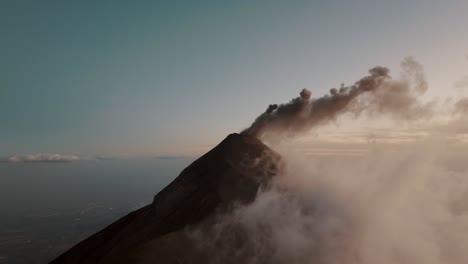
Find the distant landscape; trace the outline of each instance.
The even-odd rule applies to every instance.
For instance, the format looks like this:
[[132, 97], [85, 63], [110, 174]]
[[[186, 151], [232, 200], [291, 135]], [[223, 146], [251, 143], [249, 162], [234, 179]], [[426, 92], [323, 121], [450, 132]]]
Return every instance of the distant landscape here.
[[32, 163], [28, 164], [0, 163], [0, 185], [2, 189], [0, 198], [0, 263], [26, 264], [45, 263], [50, 261], [80, 241], [96, 232], [130, 212], [139, 208], [151, 202], [155, 194], [178, 174], [194, 158], [178, 157], [160, 157], [152, 159], [138, 160], [126, 160], [82, 161], [70, 163]]

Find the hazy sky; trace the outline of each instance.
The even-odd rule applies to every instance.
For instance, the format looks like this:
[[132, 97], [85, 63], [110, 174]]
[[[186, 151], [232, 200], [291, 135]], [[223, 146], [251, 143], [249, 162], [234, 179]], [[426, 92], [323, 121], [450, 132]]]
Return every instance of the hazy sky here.
[[364, 75], [370, 67], [377, 65], [387, 66], [398, 73], [399, 61], [411, 54], [425, 66], [432, 96], [444, 94], [468, 72], [468, 0], [364, 1], [146, 1], [10, 1], [0, 0], [0, 156], [39, 152], [85, 155], [139, 155], [195, 152], [219, 141], [231, 132], [237, 132], [248, 126], [259, 113], [263, 112], [268, 104], [284, 102], [297, 95], [302, 87], [308, 87], [317, 96], [342, 83], [351, 83]]

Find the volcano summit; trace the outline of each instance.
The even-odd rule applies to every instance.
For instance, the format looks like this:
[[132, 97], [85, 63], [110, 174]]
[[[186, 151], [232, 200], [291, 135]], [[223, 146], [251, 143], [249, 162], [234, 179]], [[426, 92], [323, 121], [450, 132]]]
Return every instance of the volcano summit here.
[[[153, 203], [131, 213], [81, 242], [51, 262], [55, 264], [62, 263], [210, 263], [210, 256], [212, 252], [198, 243], [189, 230], [205, 230], [210, 228], [214, 223], [217, 216], [228, 212], [239, 205], [251, 203], [255, 198], [260, 187], [268, 185], [270, 179], [280, 171], [281, 159], [279, 155], [256, 138], [241, 134], [231, 134], [217, 146], [184, 169], [177, 178], [154, 197]], [[236, 240], [230, 245], [235, 246]]]

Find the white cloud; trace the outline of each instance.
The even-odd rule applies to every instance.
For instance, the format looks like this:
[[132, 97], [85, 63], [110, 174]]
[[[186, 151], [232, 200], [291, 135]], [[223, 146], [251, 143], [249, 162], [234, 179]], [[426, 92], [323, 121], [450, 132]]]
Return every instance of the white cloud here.
[[38, 154], [32, 154], [18, 155], [12, 156], [7, 159], [8, 162], [68, 162], [80, 160], [80, 157], [79, 157], [75, 155], [71, 155], [53, 154], [40, 153]]

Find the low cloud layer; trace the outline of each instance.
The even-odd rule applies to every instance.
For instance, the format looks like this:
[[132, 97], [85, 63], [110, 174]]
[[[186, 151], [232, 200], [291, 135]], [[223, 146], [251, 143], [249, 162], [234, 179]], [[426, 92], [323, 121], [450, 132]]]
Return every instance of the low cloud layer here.
[[395, 152], [379, 146], [360, 157], [351, 159], [346, 157], [322, 159], [307, 157], [290, 149], [287, 145], [274, 148], [281, 153], [287, 165], [284, 172], [276, 177], [272, 185], [261, 189], [252, 204], [240, 206], [232, 212], [219, 216], [216, 223], [207, 230], [191, 230], [191, 234], [202, 247], [207, 247], [212, 253], [212, 263], [328, 264], [342, 263], [355, 264], [431, 264], [448, 263], [461, 264], [466, 262], [468, 241], [468, 180], [465, 175], [468, 170], [464, 157], [466, 152], [454, 152], [453, 147], [440, 142], [434, 144], [419, 143], [415, 147]]
[[18, 155], [12, 156], [7, 158], [7, 162], [16, 163], [37, 162], [47, 162], [52, 163], [69, 162], [76, 161], [80, 160], [80, 157], [75, 155], [50, 154], [44, 153], [40, 153], [38, 154], [32, 154]]

